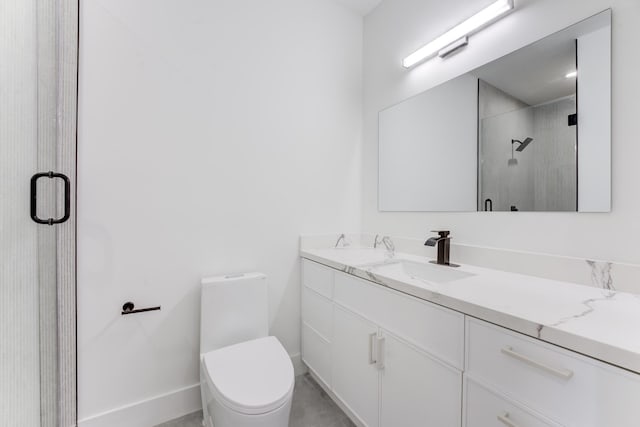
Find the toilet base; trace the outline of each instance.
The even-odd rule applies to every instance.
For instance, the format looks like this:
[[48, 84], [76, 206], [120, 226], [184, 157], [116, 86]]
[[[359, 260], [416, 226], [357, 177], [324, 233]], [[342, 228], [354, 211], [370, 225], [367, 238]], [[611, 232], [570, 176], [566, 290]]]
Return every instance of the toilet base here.
[[285, 404], [278, 408], [265, 414], [251, 415], [243, 414], [235, 411], [225, 406], [218, 402], [209, 390], [209, 385], [205, 376], [201, 370], [201, 392], [203, 404], [203, 427], [288, 427], [292, 400], [293, 390], [287, 399]]
[[253, 415], [249, 415], [236, 412], [222, 405], [214, 399], [207, 404], [207, 417], [204, 421], [205, 427], [287, 427], [289, 423], [289, 419], [291, 408], [291, 398], [285, 404], [279, 408], [266, 414]]

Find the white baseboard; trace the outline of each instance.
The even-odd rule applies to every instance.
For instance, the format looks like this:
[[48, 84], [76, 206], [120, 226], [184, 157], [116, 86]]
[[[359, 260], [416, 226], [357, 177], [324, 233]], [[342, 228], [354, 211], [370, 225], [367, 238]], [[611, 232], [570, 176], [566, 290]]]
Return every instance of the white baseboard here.
[[79, 427], [151, 427], [183, 416], [201, 410], [200, 384], [196, 384], [178, 390], [118, 408], [80, 420], [78, 424]]
[[[191, 386], [145, 400], [124, 406], [80, 420], [78, 424], [79, 427], [150, 427], [196, 412], [202, 408], [201, 402], [200, 385], [196, 384]], [[307, 369], [302, 361], [301, 354], [290, 355], [296, 376], [306, 373]]]

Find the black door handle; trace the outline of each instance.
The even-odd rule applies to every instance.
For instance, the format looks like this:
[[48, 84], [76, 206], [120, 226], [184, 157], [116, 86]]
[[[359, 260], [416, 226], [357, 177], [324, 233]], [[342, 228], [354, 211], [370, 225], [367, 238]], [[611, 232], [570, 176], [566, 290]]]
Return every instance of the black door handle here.
[[[70, 189], [71, 187], [69, 178], [65, 174], [51, 172], [37, 173], [31, 179], [31, 189], [30, 210], [30, 214], [33, 221], [39, 224], [45, 224], [50, 225], [65, 223], [70, 217], [70, 209], [71, 205], [70, 200]], [[64, 217], [57, 219], [51, 218], [44, 220], [37, 216], [37, 180], [44, 177], [47, 177], [51, 179], [58, 178], [62, 179], [64, 182], [64, 199], [65, 203], [64, 210]]]

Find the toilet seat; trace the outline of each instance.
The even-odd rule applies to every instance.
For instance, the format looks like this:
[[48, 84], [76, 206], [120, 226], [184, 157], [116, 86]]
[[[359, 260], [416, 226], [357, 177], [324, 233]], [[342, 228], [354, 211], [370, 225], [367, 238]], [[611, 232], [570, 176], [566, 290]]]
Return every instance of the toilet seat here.
[[239, 413], [250, 415], [256, 415], [270, 412], [284, 405], [291, 397], [294, 384], [294, 375], [293, 366], [287, 353], [276, 337], [266, 337], [222, 348], [203, 355], [203, 363], [212, 394], [223, 405]]

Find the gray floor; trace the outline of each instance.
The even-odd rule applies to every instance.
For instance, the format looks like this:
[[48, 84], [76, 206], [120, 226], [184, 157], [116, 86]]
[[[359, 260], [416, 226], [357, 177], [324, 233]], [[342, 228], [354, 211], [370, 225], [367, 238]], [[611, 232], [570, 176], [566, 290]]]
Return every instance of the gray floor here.
[[198, 412], [161, 424], [155, 427], [202, 427], [202, 411], [198, 411]]
[[[296, 377], [289, 427], [354, 427], [354, 425], [349, 419], [313, 379], [308, 374]], [[198, 412], [163, 424], [156, 427], [202, 427], [202, 413]]]

